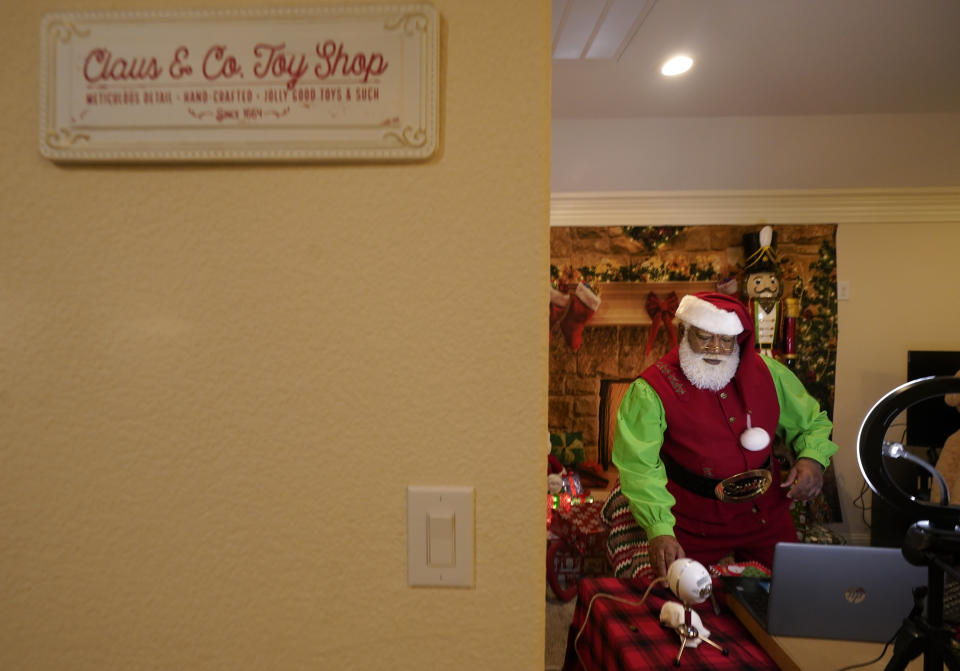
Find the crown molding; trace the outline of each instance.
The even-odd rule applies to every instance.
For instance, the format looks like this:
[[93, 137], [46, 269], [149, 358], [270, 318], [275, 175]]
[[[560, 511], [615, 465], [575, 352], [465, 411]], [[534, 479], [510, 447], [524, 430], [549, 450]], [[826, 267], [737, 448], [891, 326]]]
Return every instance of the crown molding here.
[[960, 187], [904, 189], [703, 191], [621, 192], [559, 192], [551, 194], [551, 226], [743, 225], [756, 223], [773, 224], [826, 224], [859, 223], [882, 224], [905, 223], [960, 223]]

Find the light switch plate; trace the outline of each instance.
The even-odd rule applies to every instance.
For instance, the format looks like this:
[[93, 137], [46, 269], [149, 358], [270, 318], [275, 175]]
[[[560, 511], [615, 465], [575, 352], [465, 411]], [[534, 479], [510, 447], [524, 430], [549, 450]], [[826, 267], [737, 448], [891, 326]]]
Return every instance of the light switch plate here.
[[837, 281], [837, 300], [850, 300], [850, 285], [849, 281]]
[[474, 583], [474, 487], [408, 486], [407, 537], [408, 543], [408, 583], [413, 586], [471, 587]]

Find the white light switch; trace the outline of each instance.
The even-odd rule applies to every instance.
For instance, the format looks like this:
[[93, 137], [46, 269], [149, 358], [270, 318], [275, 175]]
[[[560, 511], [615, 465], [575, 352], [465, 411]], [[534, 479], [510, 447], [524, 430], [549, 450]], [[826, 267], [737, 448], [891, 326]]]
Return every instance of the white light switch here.
[[847, 281], [837, 281], [837, 300], [850, 300], [850, 283]]
[[408, 581], [410, 585], [459, 586], [472, 586], [474, 582], [473, 568], [474, 558], [474, 489], [470, 487], [441, 487], [409, 486], [408, 491]]
[[455, 516], [453, 512], [445, 510], [437, 513], [428, 513], [427, 560], [428, 567], [451, 568], [455, 566]]

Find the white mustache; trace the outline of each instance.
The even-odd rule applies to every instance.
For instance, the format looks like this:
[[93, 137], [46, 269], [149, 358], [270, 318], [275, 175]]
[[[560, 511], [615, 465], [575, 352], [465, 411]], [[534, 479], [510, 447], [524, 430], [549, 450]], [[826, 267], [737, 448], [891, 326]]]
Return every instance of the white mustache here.
[[739, 359], [739, 349], [735, 348], [732, 352], [717, 353], [711, 352], [694, 352], [685, 338], [680, 344], [680, 361], [682, 370], [689, 380], [698, 388], [717, 390], [726, 385], [735, 374]]

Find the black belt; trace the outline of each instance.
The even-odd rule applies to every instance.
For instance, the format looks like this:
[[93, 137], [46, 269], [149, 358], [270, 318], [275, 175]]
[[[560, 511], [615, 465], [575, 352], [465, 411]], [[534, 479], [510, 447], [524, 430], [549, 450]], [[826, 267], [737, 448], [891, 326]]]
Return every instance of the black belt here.
[[723, 501], [738, 502], [753, 499], [767, 491], [772, 483], [772, 475], [769, 469], [771, 461], [769, 456], [760, 468], [746, 471], [723, 479], [715, 479], [699, 475], [686, 469], [666, 453], [661, 452], [660, 457], [664, 464], [668, 478], [677, 485], [701, 497]]

